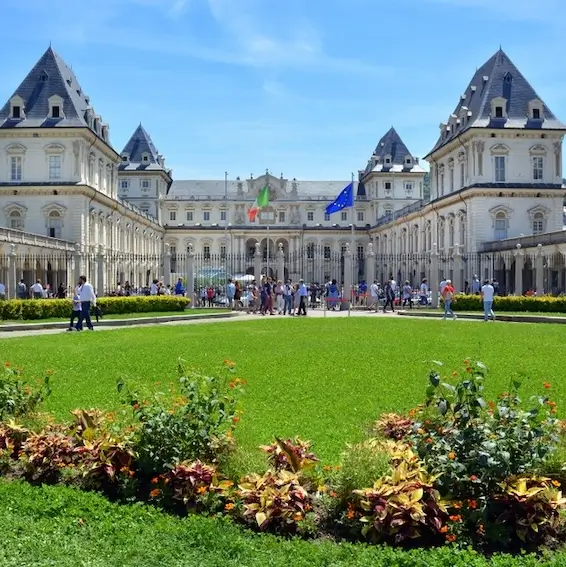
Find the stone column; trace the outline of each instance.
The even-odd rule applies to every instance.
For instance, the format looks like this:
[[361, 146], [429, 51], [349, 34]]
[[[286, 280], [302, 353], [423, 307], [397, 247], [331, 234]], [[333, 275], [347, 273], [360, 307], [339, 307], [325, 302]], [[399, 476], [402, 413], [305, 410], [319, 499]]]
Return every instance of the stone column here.
[[285, 256], [282, 243], [279, 243], [278, 250], [276, 254], [277, 258], [277, 278], [284, 282], [285, 281], [284, 268], [285, 260]]
[[514, 252], [515, 262], [515, 274], [514, 295], [519, 296], [523, 295], [523, 280], [524, 258], [524, 252], [521, 248], [521, 244], [517, 244], [516, 249]]
[[105, 273], [105, 258], [103, 246], [99, 245], [96, 258], [97, 266], [97, 275], [96, 292], [97, 296], [101, 296], [105, 295], [106, 290]]
[[194, 252], [192, 244], [189, 243], [187, 250], [186, 263], [186, 290], [187, 296], [191, 302], [189, 306], [191, 309], [195, 307], [195, 287], [194, 264]]
[[7, 291], [6, 297], [10, 299], [15, 299], [17, 296], [17, 270], [16, 261], [17, 263], [16, 244], [10, 244], [10, 250], [8, 256], [8, 279], [6, 283]]
[[543, 270], [544, 260], [544, 255], [542, 249], [542, 245], [538, 243], [537, 250], [535, 260], [536, 282], [536, 293], [538, 297], [544, 295], [544, 274]]
[[371, 242], [368, 244], [365, 261], [365, 265], [366, 281], [370, 286], [376, 278], [376, 258], [373, 243]]
[[462, 277], [462, 256], [459, 245], [455, 244], [454, 248], [453, 257], [453, 286], [456, 293], [463, 293], [464, 287]]
[[350, 248], [350, 244], [346, 243], [345, 247], [346, 247], [344, 254], [344, 288], [342, 302], [342, 310], [346, 310], [349, 309], [350, 301], [351, 297], [353, 276], [352, 256], [352, 252]]
[[254, 256], [254, 275], [257, 285], [261, 280], [261, 253], [260, 246], [259, 242], [256, 242]]
[[75, 250], [73, 254], [74, 263], [75, 269], [74, 268], [75, 275], [74, 280], [74, 285], [72, 289], [77, 285], [80, 276], [83, 275], [83, 257], [81, 249], [78, 243], [75, 246]]
[[431, 304], [432, 308], [438, 308], [439, 302], [439, 255], [437, 245], [435, 242], [432, 247], [432, 251], [430, 255], [430, 267], [429, 288], [431, 292]]
[[163, 255], [164, 261], [164, 286], [171, 286], [171, 252], [169, 244], [165, 244], [164, 247], [164, 257]]

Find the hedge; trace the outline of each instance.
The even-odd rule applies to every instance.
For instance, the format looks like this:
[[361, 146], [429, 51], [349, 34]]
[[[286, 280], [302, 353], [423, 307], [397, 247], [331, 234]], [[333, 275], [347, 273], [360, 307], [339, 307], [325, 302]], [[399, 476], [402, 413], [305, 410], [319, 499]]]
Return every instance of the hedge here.
[[[97, 300], [98, 305], [104, 314], [121, 314], [155, 312], [163, 312], [184, 311], [190, 303], [190, 299], [180, 296], [137, 296], [133, 297], [102, 297]], [[15, 299], [0, 301], [0, 320], [33, 320], [53, 318], [68, 318], [72, 310], [72, 299], [33, 299], [19, 300]]]
[[[493, 308], [497, 312], [545, 312], [566, 313], [566, 297], [560, 297], [544, 296], [540, 297], [512, 296], [495, 296]], [[483, 311], [483, 303], [480, 296], [476, 295], [456, 295], [453, 302], [453, 307], [458, 310], [465, 311]]]

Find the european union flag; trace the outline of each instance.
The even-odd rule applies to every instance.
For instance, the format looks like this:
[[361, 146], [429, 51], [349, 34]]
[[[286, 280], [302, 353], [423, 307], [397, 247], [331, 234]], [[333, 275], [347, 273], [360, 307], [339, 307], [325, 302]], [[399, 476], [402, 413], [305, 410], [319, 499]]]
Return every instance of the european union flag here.
[[354, 203], [353, 188], [353, 183], [351, 183], [345, 187], [335, 200], [327, 206], [326, 210], [326, 214], [330, 214], [341, 211], [341, 210], [349, 207], [353, 207]]

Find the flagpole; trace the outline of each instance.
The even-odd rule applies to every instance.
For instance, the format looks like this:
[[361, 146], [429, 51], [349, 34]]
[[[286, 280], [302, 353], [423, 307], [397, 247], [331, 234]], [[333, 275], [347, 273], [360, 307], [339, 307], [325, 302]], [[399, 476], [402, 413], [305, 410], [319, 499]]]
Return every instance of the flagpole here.
[[269, 259], [270, 247], [269, 243], [270, 245], [269, 233], [270, 235], [269, 228], [270, 228], [269, 221], [267, 221], [267, 261], [266, 272], [266, 276], [269, 277], [269, 269], [270, 263]]
[[[354, 266], [355, 254], [354, 256], [355, 236], [354, 222], [355, 220], [355, 187], [354, 174], [353, 171], [351, 175], [352, 191], [352, 196], [351, 219], [351, 259], [352, 257], [351, 266], [351, 276], [350, 280], [353, 288], [354, 283]], [[352, 297], [352, 293], [353, 289], [347, 290], [348, 296], [348, 316], [350, 316], [351, 308]]]
[[228, 278], [228, 220], [228, 172], [225, 171], [224, 190], [224, 209], [225, 213], [224, 224], [224, 236], [225, 256], [224, 261], [226, 285], [226, 290], [227, 292]]

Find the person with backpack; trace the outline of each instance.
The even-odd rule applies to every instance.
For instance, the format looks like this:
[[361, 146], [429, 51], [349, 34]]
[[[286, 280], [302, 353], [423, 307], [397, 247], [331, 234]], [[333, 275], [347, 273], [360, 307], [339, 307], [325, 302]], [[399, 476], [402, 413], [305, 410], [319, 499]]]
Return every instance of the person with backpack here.
[[455, 294], [454, 288], [450, 279], [446, 279], [444, 287], [442, 291], [442, 296], [444, 303], [444, 314], [442, 319], [445, 320], [450, 313], [454, 321], [457, 317], [453, 311], [451, 307], [452, 302]]

